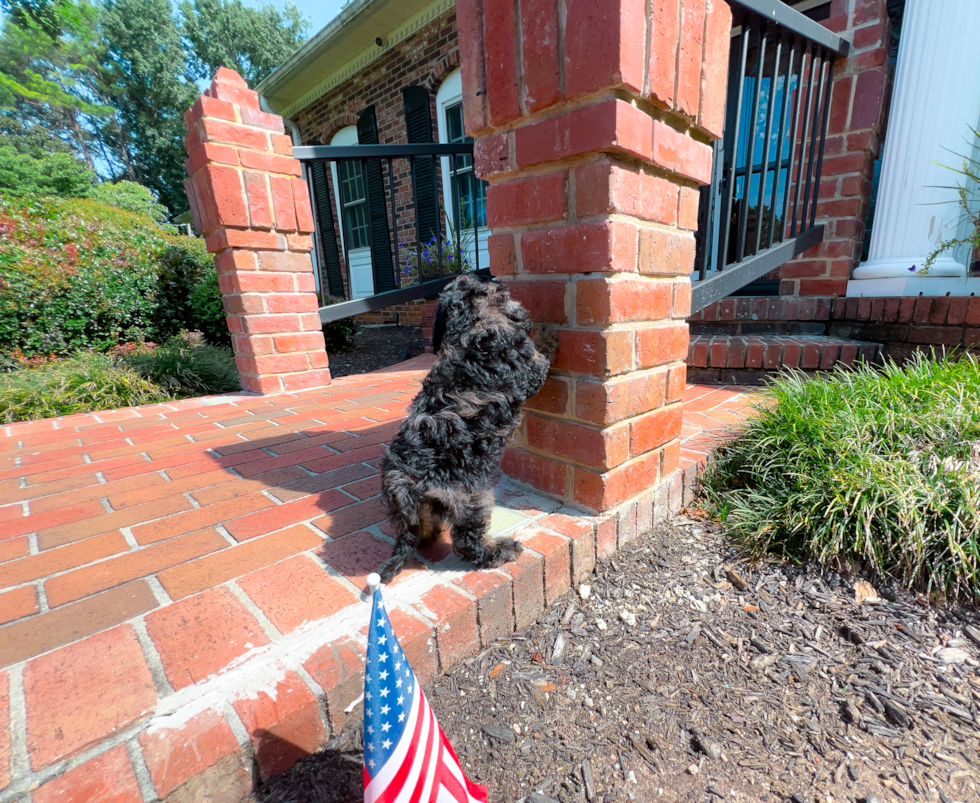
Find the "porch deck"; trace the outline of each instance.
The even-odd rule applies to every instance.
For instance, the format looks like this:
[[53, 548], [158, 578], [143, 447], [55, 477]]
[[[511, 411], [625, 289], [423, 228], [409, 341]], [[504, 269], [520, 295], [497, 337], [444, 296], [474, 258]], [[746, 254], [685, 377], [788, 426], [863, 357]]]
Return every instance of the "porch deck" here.
[[[337, 733], [358, 697], [366, 615], [365, 579], [391, 550], [379, 490], [379, 459], [433, 358], [421, 357], [379, 372], [337, 380], [327, 388], [272, 397], [223, 396], [14, 425], [0, 429], [0, 803], [40, 787], [33, 800], [94, 778], [116, 777], [115, 788], [133, 792], [133, 800], [165, 799], [172, 791], [221, 767], [220, 784], [248, 786], [248, 753], [254, 750], [262, 776], [278, 773]], [[388, 591], [392, 621], [423, 682], [477, 650], [480, 644], [528, 623], [569, 586], [575, 572], [616, 548], [615, 526], [610, 544], [599, 517], [583, 516], [504, 481], [498, 488], [493, 530], [513, 532], [529, 549], [518, 563], [493, 572], [471, 572], [442, 541], [416, 557]], [[689, 386], [685, 399], [683, 463], [689, 471], [717, 444], [724, 428], [745, 418], [752, 396], [745, 388]]]

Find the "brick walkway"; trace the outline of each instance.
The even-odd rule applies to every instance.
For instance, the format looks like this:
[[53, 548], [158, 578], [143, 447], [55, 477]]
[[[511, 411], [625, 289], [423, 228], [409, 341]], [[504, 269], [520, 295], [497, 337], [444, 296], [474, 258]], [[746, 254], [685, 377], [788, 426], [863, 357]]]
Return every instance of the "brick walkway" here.
[[[338, 380], [326, 389], [271, 397], [225, 396], [21, 424], [0, 429], [0, 803], [34, 792], [32, 802], [197, 800], [220, 788], [222, 800], [238, 800], [251, 786], [252, 755], [263, 777], [283, 771], [300, 756], [321, 746], [341, 728], [359, 698], [366, 612], [364, 579], [390, 551], [379, 493], [379, 463], [384, 444], [396, 430], [432, 358], [423, 357], [381, 372]], [[518, 562], [495, 572], [471, 572], [442, 541], [414, 559], [388, 591], [392, 622], [419, 676], [426, 681], [491, 641], [529, 623], [605, 555], [651, 521], [654, 490], [630, 520], [583, 516], [505, 482], [500, 485], [492, 530], [514, 532], [529, 548]], [[685, 401], [683, 466], [689, 482], [724, 427], [743, 418], [751, 396], [742, 389], [691, 386]]]

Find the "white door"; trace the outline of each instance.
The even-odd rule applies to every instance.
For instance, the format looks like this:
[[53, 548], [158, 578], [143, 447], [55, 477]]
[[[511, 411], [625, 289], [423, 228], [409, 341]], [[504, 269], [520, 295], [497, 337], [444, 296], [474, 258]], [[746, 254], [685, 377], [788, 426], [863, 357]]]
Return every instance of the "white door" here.
[[[371, 257], [369, 215], [366, 191], [361, 163], [355, 161], [331, 162], [331, 170], [334, 184], [342, 241], [347, 259], [351, 286], [350, 290], [352, 300], [374, 295], [373, 267]], [[358, 145], [356, 126], [349, 126], [340, 130], [329, 143], [333, 146]]]
[[[459, 237], [460, 248], [469, 265], [470, 270], [489, 268], [488, 236], [491, 232], [486, 223], [486, 183], [475, 177], [472, 158], [464, 155], [455, 157], [455, 171], [452, 157], [442, 157], [442, 166], [444, 206], [447, 211], [447, 239]], [[440, 142], [454, 144], [474, 141], [465, 135], [462, 113], [462, 96], [461, 73], [457, 69], [447, 77], [437, 92], [437, 111]]]

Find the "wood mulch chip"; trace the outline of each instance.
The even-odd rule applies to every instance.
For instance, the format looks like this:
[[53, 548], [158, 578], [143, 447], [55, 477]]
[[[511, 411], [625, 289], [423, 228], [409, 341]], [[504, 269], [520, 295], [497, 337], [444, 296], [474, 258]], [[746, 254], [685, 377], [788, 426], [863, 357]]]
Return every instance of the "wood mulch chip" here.
[[[751, 564], [727, 544], [715, 524], [681, 517], [632, 543], [598, 567], [588, 589], [578, 588], [554, 605], [541, 622], [467, 660], [425, 689], [432, 707], [470, 777], [489, 786], [492, 803], [586, 803], [618, 801], [725, 801], [806, 803], [980, 800], [980, 623], [975, 610], [935, 606], [906, 593], [847, 580], [832, 572], [777, 563]], [[363, 799], [359, 725], [355, 723], [321, 753], [309, 757], [256, 793], [256, 803], [354, 803]]]
[[422, 330], [417, 326], [393, 326], [360, 327], [354, 338], [355, 350], [345, 353], [330, 353], [329, 358], [330, 375], [335, 378], [372, 372], [420, 355], [424, 353], [424, 341]]

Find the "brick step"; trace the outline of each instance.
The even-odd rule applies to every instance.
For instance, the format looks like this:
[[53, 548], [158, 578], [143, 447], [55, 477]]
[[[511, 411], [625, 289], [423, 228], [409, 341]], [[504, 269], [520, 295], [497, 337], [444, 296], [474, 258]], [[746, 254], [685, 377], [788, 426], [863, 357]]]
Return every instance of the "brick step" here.
[[762, 384], [782, 368], [794, 368], [810, 373], [828, 370], [838, 364], [851, 365], [862, 360], [872, 363], [881, 362], [882, 346], [877, 343], [820, 335], [695, 335], [691, 337], [687, 364], [688, 381], [694, 383], [755, 385]]

